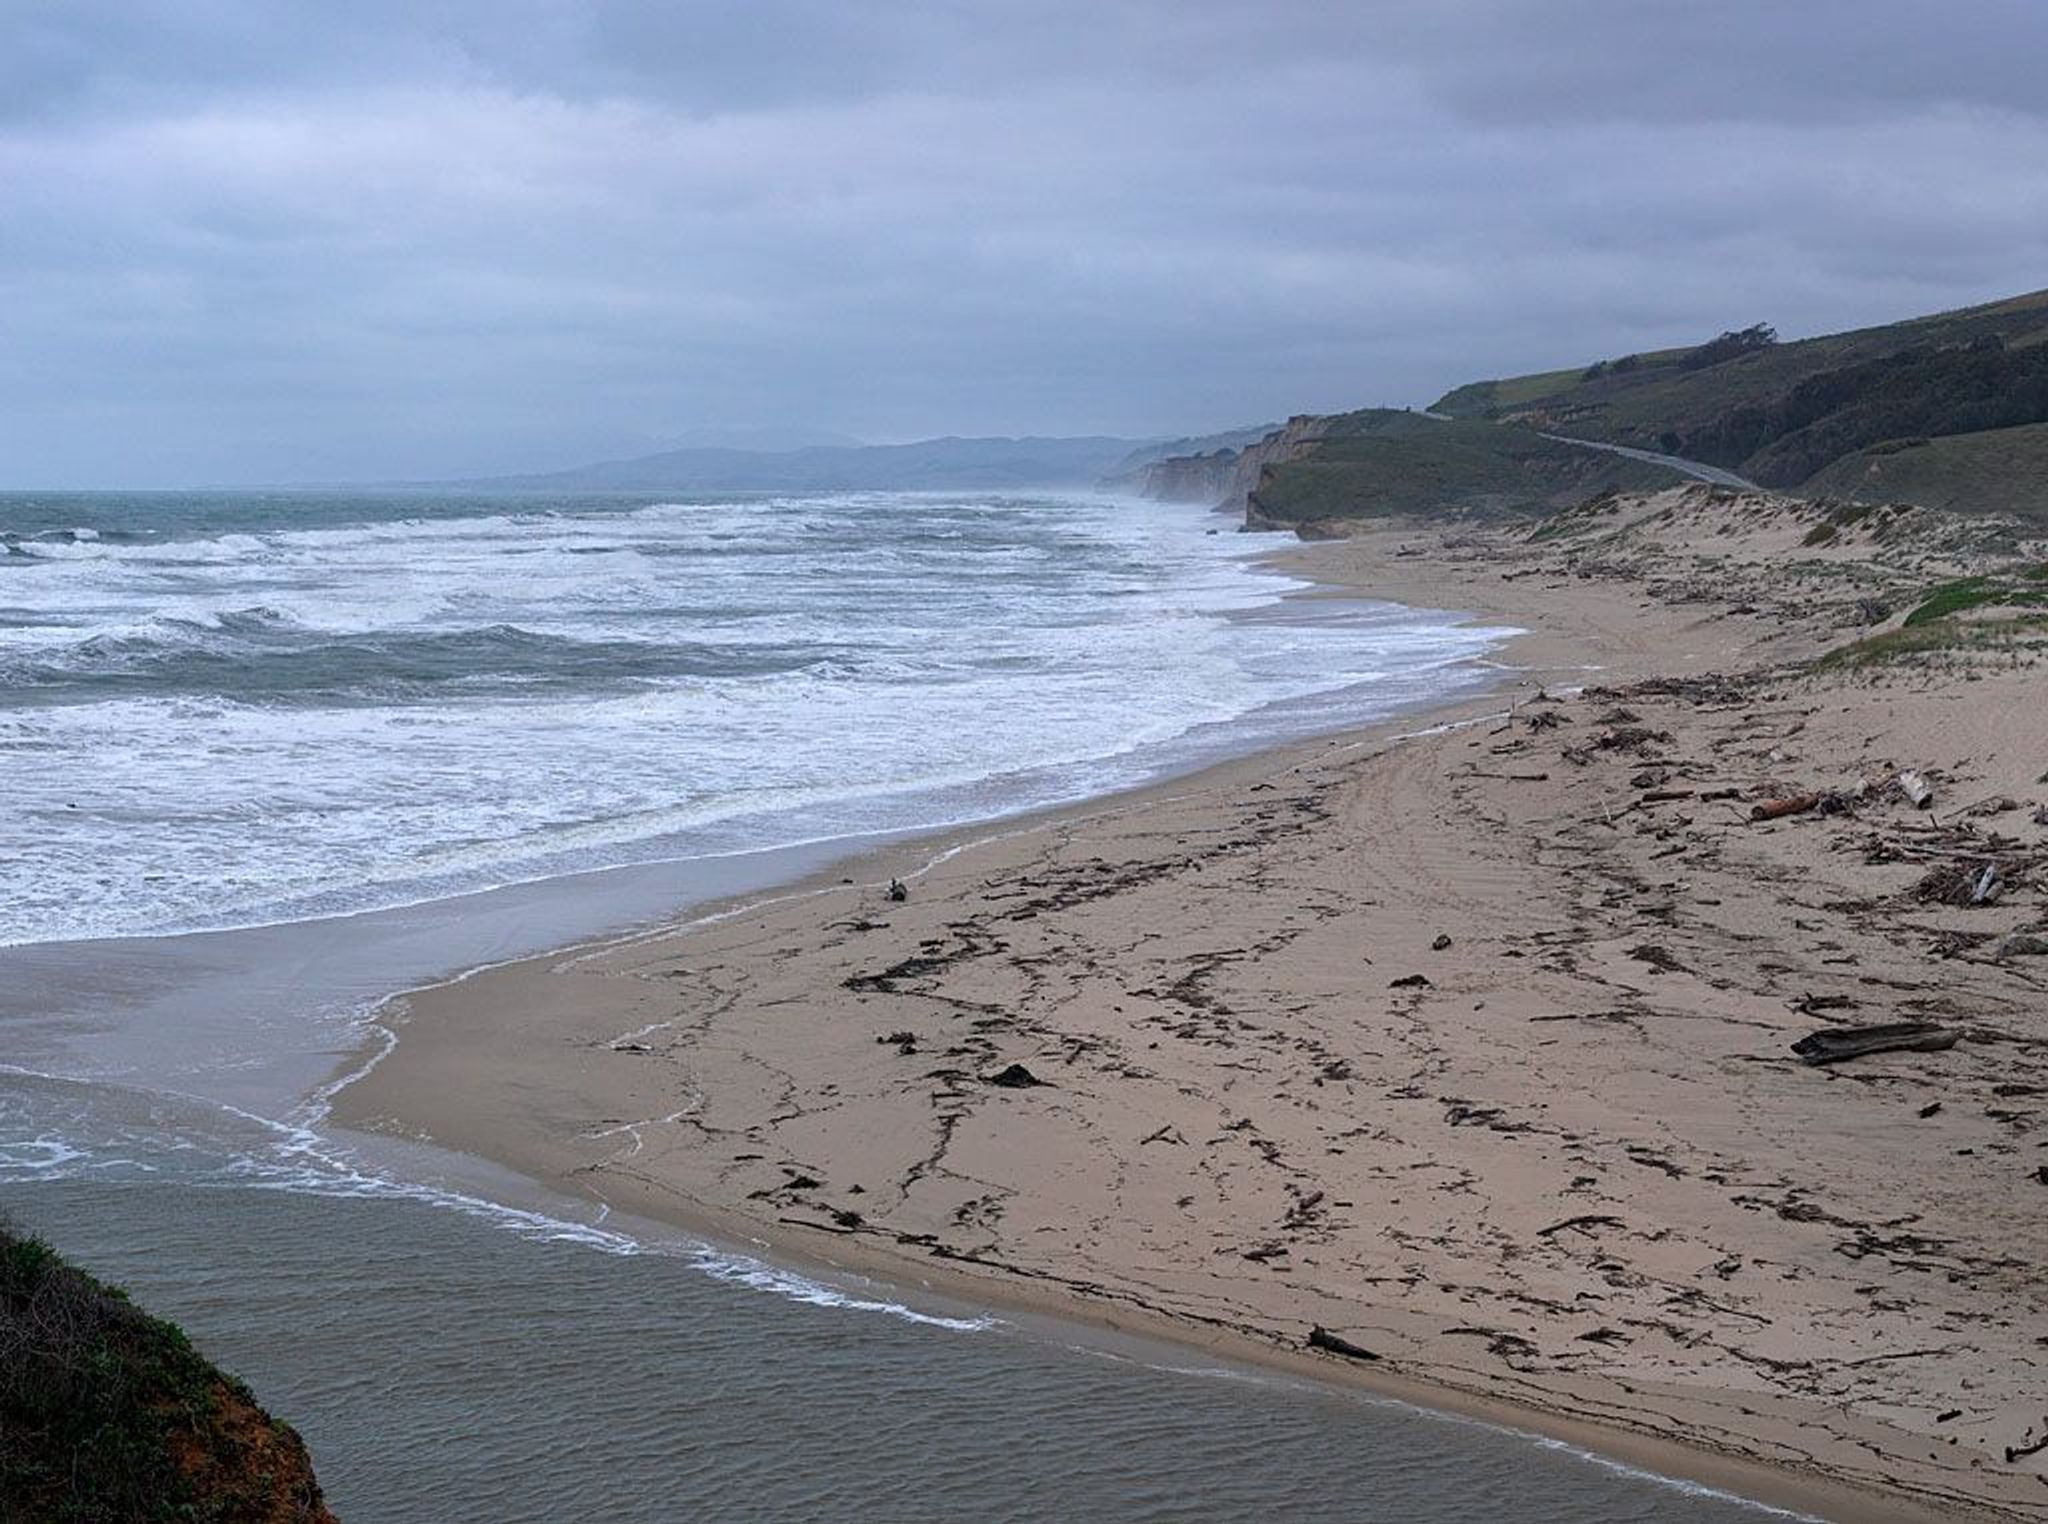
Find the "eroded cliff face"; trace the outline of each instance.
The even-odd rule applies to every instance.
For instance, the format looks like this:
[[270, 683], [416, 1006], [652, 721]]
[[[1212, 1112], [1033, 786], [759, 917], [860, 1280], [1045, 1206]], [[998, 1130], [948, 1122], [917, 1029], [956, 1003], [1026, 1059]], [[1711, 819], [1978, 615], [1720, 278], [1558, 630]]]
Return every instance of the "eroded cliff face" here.
[[1263, 472], [1272, 465], [1298, 458], [1309, 451], [1328, 429], [1330, 418], [1317, 415], [1297, 415], [1262, 439], [1237, 451], [1219, 450], [1199, 455], [1172, 457], [1148, 465], [1140, 476], [1139, 491], [1145, 496], [1164, 501], [1208, 503], [1221, 509], [1246, 512], [1246, 529], [1291, 528], [1260, 520], [1252, 501]]
[[1245, 517], [1244, 527], [1249, 530], [1270, 530], [1293, 529], [1292, 525], [1279, 523], [1265, 517], [1257, 506], [1257, 489], [1268, 468], [1300, 458], [1312, 452], [1328, 431], [1333, 419], [1327, 415], [1297, 415], [1258, 444], [1243, 450], [1221, 506], [1243, 510]]
[[1240, 453], [1226, 448], [1206, 453], [1171, 457], [1150, 463], [1139, 471], [1136, 486], [1140, 495], [1157, 501], [1216, 505], [1228, 490]]

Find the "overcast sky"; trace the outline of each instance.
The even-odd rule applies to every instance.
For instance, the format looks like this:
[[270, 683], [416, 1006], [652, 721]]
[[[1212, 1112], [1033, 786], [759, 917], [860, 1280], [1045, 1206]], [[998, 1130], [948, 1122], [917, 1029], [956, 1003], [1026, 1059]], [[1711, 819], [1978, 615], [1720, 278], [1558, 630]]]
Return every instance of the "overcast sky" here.
[[2048, 4], [2040, 0], [1075, 0], [634, 0], [0, 0], [0, 487], [435, 475], [538, 468], [648, 450], [693, 432], [805, 429], [886, 441], [944, 433], [1180, 434], [1353, 405], [1426, 402], [1454, 382], [1692, 340], [1765, 319], [1791, 337], [2048, 286]]

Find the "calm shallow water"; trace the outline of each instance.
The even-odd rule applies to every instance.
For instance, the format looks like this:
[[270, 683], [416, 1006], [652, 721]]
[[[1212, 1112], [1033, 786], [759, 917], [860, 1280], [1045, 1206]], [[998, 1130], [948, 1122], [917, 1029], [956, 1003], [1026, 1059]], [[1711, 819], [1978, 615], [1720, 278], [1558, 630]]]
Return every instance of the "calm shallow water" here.
[[503, 1232], [486, 1221], [406, 1201], [333, 1200], [245, 1189], [72, 1181], [0, 1190], [2, 1206], [184, 1326], [306, 1434], [331, 1501], [347, 1524], [408, 1520], [1083, 1520], [1522, 1521], [1526, 1524], [1718, 1523], [1770, 1517], [1738, 1501], [1688, 1492], [1514, 1435], [1287, 1381], [1248, 1376], [1164, 1351], [1078, 1349], [1008, 1325], [960, 1330], [800, 1300], [710, 1278], [686, 1256], [612, 1253]]

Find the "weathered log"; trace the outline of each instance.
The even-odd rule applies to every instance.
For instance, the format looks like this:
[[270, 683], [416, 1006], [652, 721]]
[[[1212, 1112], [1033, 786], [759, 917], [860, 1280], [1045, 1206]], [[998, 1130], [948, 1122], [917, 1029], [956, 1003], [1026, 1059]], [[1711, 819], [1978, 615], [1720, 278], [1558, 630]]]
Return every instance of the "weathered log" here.
[[1790, 1045], [1792, 1051], [1805, 1063], [1815, 1067], [1886, 1051], [1939, 1051], [1954, 1047], [1959, 1035], [1956, 1031], [1927, 1023], [1907, 1022], [1829, 1029], [1809, 1034]]
[[1309, 1347], [1361, 1361], [1378, 1361], [1381, 1356], [1317, 1324], [1312, 1329], [1307, 1340]]
[[1759, 821], [1776, 819], [1813, 810], [1820, 804], [1822, 796], [1817, 792], [1808, 792], [1757, 804], [1751, 809], [1751, 819]]

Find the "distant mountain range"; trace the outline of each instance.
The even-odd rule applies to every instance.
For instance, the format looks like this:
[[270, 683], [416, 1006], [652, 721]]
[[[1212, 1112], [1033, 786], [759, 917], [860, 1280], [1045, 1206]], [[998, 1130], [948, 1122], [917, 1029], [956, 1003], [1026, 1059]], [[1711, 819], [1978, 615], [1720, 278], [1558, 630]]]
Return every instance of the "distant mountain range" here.
[[599, 462], [554, 472], [469, 479], [425, 485], [501, 490], [725, 492], [729, 491], [940, 490], [999, 490], [1127, 483], [1147, 464], [1171, 453], [1250, 442], [1268, 431], [1262, 426], [1199, 439], [1142, 440], [1110, 436], [939, 438], [897, 445], [833, 444], [783, 450], [759, 450], [712, 446], [677, 449], [630, 459]]

